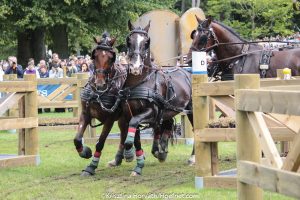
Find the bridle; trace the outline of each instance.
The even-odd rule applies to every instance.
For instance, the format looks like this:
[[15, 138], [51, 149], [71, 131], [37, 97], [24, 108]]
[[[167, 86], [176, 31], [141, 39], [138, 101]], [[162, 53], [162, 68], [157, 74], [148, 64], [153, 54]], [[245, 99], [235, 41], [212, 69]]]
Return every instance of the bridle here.
[[[136, 29], [132, 30], [126, 38], [127, 46], [127, 54], [129, 58], [133, 57], [135, 55], [140, 56], [142, 60], [142, 62], [143, 64], [145, 60], [148, 55], [150, 48], [150, 38], [147, 32], [139, 28], [140, 29]], [[133, 50], [129, 48], [129, 40], [130, 36], [131, 36], [136, 33], [144, 35], [146, 38], [147, 42], [145, 46], [145, 50], [143, 51], [142, 51], [139, 49], [135, 49]], [[144, 65], [143, 66], [144, 68]]]
[[[219, 45], [219, 41], [212, 27], [210, 26], [207, 28], [206, 29], [203, 25], [208, 21], [206, 20], [199, 24], [197, 28], [197, 29], [192, 32], [191, 35], [191, 36], [197, 32], [200, 34], [200, 40], [201, 42], [201, 38], [203, 38], [204, 43], [203, 44], [204, 47], [201, 49], [200, 49], [196, 46], [193, 45], [190, 49], [196, 51], [205, 51], [207, 52], [215, 48]], [[209, 40], [211, 40], [211, 38], [214, 42], [210, 47], [206, 47]], [[204, 38], [202, 37], [206, 37], [207, 38]]]

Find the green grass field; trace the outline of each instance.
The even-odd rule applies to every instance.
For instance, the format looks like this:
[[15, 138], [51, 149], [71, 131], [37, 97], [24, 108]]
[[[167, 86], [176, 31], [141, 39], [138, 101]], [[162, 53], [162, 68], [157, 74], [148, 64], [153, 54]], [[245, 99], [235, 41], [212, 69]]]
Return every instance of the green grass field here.
[[[55, 132], [40, 132], [39, 136], [40, 140], [40, 149], [41, 165], [34, 167], [23, 167], [4, 169], [0, 170], [0, 200], [13, 199], [96, 199], [125, 199], [124, 194], [138, 195], [130, 199], [146, 199], [144, 195], [148, 194], [159, 195], [163, 198], [151, 198], [154, 199], [167, 199], [165, 195], [173, 195], [177, 194], [194, 195], [192, 199], [206, 199], [210, 200], [223, 199], [236, 199], [237, 195], [236, 190], [213, 190], [209, 189], [197, 190], [194, 189], [194, 168], [187, 165], [186, 162], [193, 147], [184, 145], [178, 145], [170, 146], [168, 158], [165, 163], [159, 163], [151, 154], [151, 145], [143, 145], [146, 156], [145, 166], [143, 171], [143, 175], [139, 177], [128, 177], [135, 165], [135, 161], [131, 163], [122, 162], [122, 166], [114, 168], [106, 168], [107, 162], [113, 159], [118, 145], [106, 145], [102, 153], [100, 164], [95, 176], [91, 177], [80, 177], [81, 171], [90, 161], [80, 158], [74, 148], [72, 140], [76, 133], [70, 131], [60, 132]], [[223, 170], [235, 167], [235, 143], [219, 143], [219, 152], [221, 161], [220, 168]], [[17, 134], [12, 134], [2, 131], [0, 134], [0, 154], [17, 153]], [[265, 192], [265, 199], [289, 199], [289, 198], [271, 193]], [[170, 196], [170, 199], [180, 199], [174, 197]], [[95, 147], [92, 143], [89, 147]]]

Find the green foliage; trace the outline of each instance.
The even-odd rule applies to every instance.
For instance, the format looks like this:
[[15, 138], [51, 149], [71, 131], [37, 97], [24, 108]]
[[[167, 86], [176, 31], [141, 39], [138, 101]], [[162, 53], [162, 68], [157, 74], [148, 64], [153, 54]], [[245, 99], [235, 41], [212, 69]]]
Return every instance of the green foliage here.
[[212, 16], [237, 30], [243, 37], [250, 39], [255, 39], [259, 37], [281, 35], [285, 36], [293, 33], [293, 25], [292, 20], [295, 14], [292, 9], [292, 2], [287, 0], [281, 1], [283, 0], [225, 0], [221, 3], [217, 0], [212, 0], [207, 2], [207, 14]]

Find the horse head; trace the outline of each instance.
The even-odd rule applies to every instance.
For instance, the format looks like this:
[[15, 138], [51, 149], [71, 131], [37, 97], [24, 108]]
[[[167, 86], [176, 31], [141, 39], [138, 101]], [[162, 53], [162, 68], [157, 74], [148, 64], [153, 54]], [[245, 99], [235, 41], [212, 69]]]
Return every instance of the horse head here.
[[196, 16], [195, 16], [197, 20], [198, 24], [198, 25], [197, 29], [192, 31], [191, 35], [192, 43], [191, 49], [194, 50], [199, 51], [203, 49], [208, 48], [218, 42], [218, 41], [212, 27], [212, 19], [213, 18], [209, 17], [205, 20], [202, 21], [201, 19]]
[[131, 32], [130, 33], [127, 37], [126, 40], [128, 53], [126, 54], [128, 55], [129, 73], [133, 74], [134, 75], [141, 75], [142, 73], [143, 68], [145, 64], [149, 63], [150, 57], [150, 38], [148, 34], [148, 33], [150, 26], [150, 20], [147, 26], [143, 28], [139, 27], [134, 27], [129, 20], [128, 23], [128, 27]]
[[92, 57], [94, 64], [93, 74], [94, 78], [94, 82], [97, 88], [100, 89], [108, 86], [106, 86], [108, 82], [112, 75], [112, 68], [114, 64], [116, 58], [116, 54], [114, 50], [113, 49], [113, 44], [115, 43], [116, 39], [117, 38], [111, 38], [108, 33], [104, 33], [101, 38], [94, 38], [96, 45], [92, 53]]

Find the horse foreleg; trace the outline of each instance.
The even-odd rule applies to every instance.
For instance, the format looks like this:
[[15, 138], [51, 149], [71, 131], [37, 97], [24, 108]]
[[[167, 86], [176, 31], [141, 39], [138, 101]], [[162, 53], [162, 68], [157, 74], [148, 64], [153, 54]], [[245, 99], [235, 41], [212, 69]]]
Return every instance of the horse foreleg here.
[[74, 139], [74, 144], [78, 153], [80, 157], [88, 159], [91, 158], [92, 154], [92, 153], [91, 149], [87, 146], [83, 145], [83, 141], [82, 141], [84, 133], [84, 130], [85, 132], [87, 126], [90, 122], [91, 118], [88, 114], [85, 113], [84, 108], [80, 116], [79, 123], [77, 130], [77, 133]]
[[134, 145], [136, 149], [136, 158], [137, 164], [135, 168], [134, 167], [132, 174], [131, 172], [131, 176], [135, 176], [143, 174], [142, 173], [142, 168], [144, 167], [144, 163], [145, 159], [143, 149], [141, 147], [140, 132], [141, 131], [137, 130], [134, 140]]
[[98, 166], [100, 159], [102, 151], [103, 148], [108, 135], [113, 125], [114, 121], [112, 120], [106, 120], [105, 124], [104, 125], [100, 136], [98, 141], [96, 145], [96, 149], [94, 153], [93, 158], [91, 162], [86, 168], [83, 172], [82, 175], [93, 175], [95, 174], [95, 170]]
[[141, 122], [152, 114], [153, 110], [151, 108], [147, 108], [146, 111], [138, 115], [132, 117], [129, 123], [128, 132], [124, 145], [125, 148], [124, 152], [124, 156], [126, 160], [131, 160], [134, 158], [130, 156], [134, 153], [133, 145], [136, 131], [138, 126]]
[[[118, 125], [120, 130], [120, 141], [119, 148], [115, 156], [115, 159], [109, 162], [108, 161], [108, 166], [111, 167], [115, 167], [121, 165], [122, 161], [124, 157], [124, 145], [126, 138], [128, 126], [128, 124], [124, 118], [125, 117], [121, 117], [118, 121]], [[134, 155], [131, 156], [134, 157]]]

